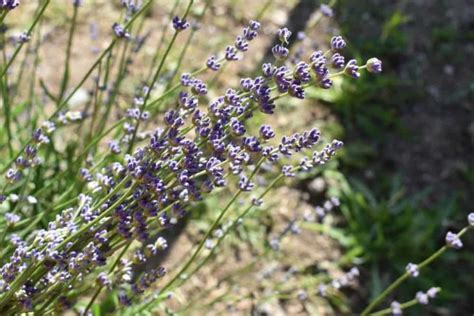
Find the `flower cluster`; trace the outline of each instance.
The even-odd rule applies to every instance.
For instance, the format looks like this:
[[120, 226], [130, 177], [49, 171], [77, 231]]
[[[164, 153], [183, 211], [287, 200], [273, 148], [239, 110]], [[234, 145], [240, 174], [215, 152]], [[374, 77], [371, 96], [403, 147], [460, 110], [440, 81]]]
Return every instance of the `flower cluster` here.
[[[347, 44], [340, 35], [330, 39], [327, 52], [315, 51], [307, 61], [299, 51], [289, 58], [292, 33], [286, 26], [277, 31], [279, 43], [271, 48], [275, 61], [265, 63], [250, 77], [240, 78], [240, 86], [210, 92], [212, 86], [199, 76], [202, 71], [181, 74], [178, 85], [162, 93], [174, 103], [159, 117], [149, 106], [148, 98], [162, 82], [159, 70], [154, 81], [141, 83], [131, 96], [122, 96], [119, 90], [121, 82], [128, 76], [127, 66], [133, 62], [128, 56], [128, 42], [113, 46], [119, 39], [132, 40], [137, 47], [129, 50], [136, 54], [147, 36], [134, 35], [140, 27], [130, 27], [136, 14], [145, 10], [142, 1], [121, 0], [126, 12], [124, 19], [112, 25], [114, 40], [71, 96], [75, 93], [98, 66], [94, 107], [99, 108], [102, 101], [110, 108], [89, 115], [89, 106], [83, 111], [68, 110], [70, 98], [63, 95], [49, 97], [58, 103], [58, 110], [33, 132], [31, 139], [7, 168], [5, 177], [9, 186], [0, 197], [0, 201], [8, 199], [13, 207], [1, 217], [5, 230], [0, 242], [2, 247], [0, 273], [0, 314], [60, 312], [72, 307], [79, 296], [87, 294], [90, 289], [97, 290], [90, 304], [98, 297], [103, 288], [118, 295], [117, 301], [124, 307], [142, 300], [142, 296], [157, 282], [163, 282], [167, 272], [164, 267], [157, 266], [142, 272], [136, 267], [152, 264], [154, 257], [162, 255], [169, 243], [161, 234], [167, 229], [171, 229], [209, 195], [227, 190], [235, 192], [235, 197], [245, 195], [252, 198], [251, 206], [261, 206], [264, 198], [254, 195], [266, 181], [258, 181], [260, 176], [288, 178], [322, 167], [332, 159], [344, 145], [336, 139], [323, 143], [320, 131], [316, 127], [282, 136], [267, 122], [255, 127], [255, 116], [272, 115], [278, 111], [278, 100], [287, 97], [304, 100], [307, 87], [332, 88], [334, 77], [345, 75], [358, 79], [361, 70], [376, 74], [382, 72], [382, 61], [373, 57], [361, 66], [353, 59], [347, 62], [341, 52]], [[45, 165], [52, 160], [50, 156], [57, 151], [52, 132], [75, 122], [81, 131], [92, 116], [91, 128], [108, 122], [97, 122], [97, 113], [107, 115], [117, 96], [134, 99], [116, 124], [119, 128], [92, 130], [83, 143], [65, 147], [67, 155], [74, 156], [81, 145], [85, 147], [77, 159], [71, 159], [65, 167], [61, 163], [47, 185], [62, 187], [61, 176], [77, 178], [78, 182], [57, 196], [36, 188], [39, 178], [51, 176], [47, 166], [32, 175], [34, 182], [28, 179], [31, 168], [44, 163], [39, 157], [44, 152]], [[240, 60], [262, 27], [259, 22], [250, 20], [230, 46], [226, 47], [220, 58], [214, 55], [208, 58], [203, 69], [219, 71], [223, 63]], [[268, 242], [277, 251], [280, 241], [285, 235], [300, 233], [299, 221], [319, 221], [340, 204], [338, 198], [331, 198], [302, 218], [292, 218], [284, 229]], [[212, 250], [239, 221], [226, 226], [221, 224], [219, 216], [204, 240], [203, 246]], [[318, 287], [322, 296], [329, 289], [337, 290], [352, 283], [359, 275], [358, 268], [353, 268], [342, 276]], [[187, 19], [187, 13], [181, 17], [171, 13], [175, 38], [191, 26]], [[112, 80], [114, 58], [118, 49], [124, 49], [116, 80]], [[12, 10], [20, 4], [18, 0], [0, 0], [1, 10]], [[448, 245], [459, 248], [460, 239], [449, 235], [446, 239]], [[106, 147], [97, 145], [103, 135], [111, 135]], [[321, 5], [321, 13], [327, 16], [334, 14], [329, 6]], [[417, 265], [409, 265], [406, 270], [413, 276], [418, 275]], [[26, 200], [34, 210], [30, 212], [20, 205]], [[18, 39], [22, 44], [30, 39], [26, 32]], [[51, 212], [40, 214], [35, 213], [44, 208], [51, 208]], [[172, 84], [174, 74], [162, 76]], [[71, 4], [77, 8], [83, 2], [75, 0]], [[28, 195], [31, 186], [39, 195]], [[294, 38], [301, 41], [304, 34], [298, 33]], [[68, 80], [64, 80], [64, 89], [68, 91]], [[148, 130], [139, 129], [140, 121]]]

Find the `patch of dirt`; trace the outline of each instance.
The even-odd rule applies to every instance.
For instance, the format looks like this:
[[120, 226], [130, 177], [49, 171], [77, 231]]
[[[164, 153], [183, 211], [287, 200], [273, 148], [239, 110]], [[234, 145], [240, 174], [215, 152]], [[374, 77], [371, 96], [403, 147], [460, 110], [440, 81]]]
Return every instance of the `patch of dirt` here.
[[[257, 210], [253, 212], [266, 212], [257, 216], [266, 219], [262, 222], [254, 217], [245, 221], [254, 221], [253, 225], [264, 225], [271, 228], [271, 232], [265, 232], [263, 226], [256, 228], [247, 236], [242, 228], [238, 230], [239, 239], [233, 233], [229, 234], [213, 259], [179, 289], [175, 296], [167, 303], [176, 311], [192, 303], [192, 309], [186, 310], [189, 315], [220, 315], [224, 314], [239, 315], [248, 315], [252, 313], [259, 315], [332, 315], [334, 311], [327, 301], [316, 294], [318, 284], [326, 282], [327, 275], [333, 278], [339, 277], [342, 273], [336, 263], [340, 255], [338, 243], [323, 234], [303, 229], [299, 235], [286, 235], [281, 241], [279, 251], [262, 251], [262, 245], [269, 241], [270, 237], [284, 230], [290, 221], [296, 216], [301, 218], [305, 212], [313, 211], [315, 207], [305, 202], [307, 197], [298, 190], [281, 187], [265, 200], [268, 210]], [[165, 266], [172, 267], [183, 259], [177, 252], [165, 261]], [[303, 301], [299, 300], [297, 295], [303, 289], [307, 291], [308, 299]], [[177, 245], [189, 244], [189, 238], [181, 236], [178, 240]]]

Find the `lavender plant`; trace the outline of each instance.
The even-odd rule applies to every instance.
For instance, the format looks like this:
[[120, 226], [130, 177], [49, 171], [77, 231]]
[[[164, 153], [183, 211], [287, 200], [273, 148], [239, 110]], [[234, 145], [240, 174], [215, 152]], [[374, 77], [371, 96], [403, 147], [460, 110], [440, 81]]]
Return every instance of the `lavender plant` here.
[[[255, 125], [256, 117], [278, 115], [278, 102], [287, 98], [304, 99], [307, 87], [331, 88], [336, 77], [359, 78], [362, 70], [376, 75], [382, 71], [382, 61], [373, 57], [361, 64], [353, 58], [346, 63], [342, 51], [347, 44], [341, 36], [331, 37], [327, 51], [314, 51], [307, 60], [298, 54], [292, 56], [289, 46], [294, 36], [287, 27], [278, 30], [279, 43], [272, 47], [274, 61], [257, 67], [257, 76], [240, 79], [240, 86], [214, 92], [201, 75], [220, 72], [225, 64], [239, 63], [263, 27], [256, 21], [250, 21], [227, 47], [209, 57], [199, 69], [181, 74], [182, 62], [195, 32], [211, 1], [192, 19], [190, 15], [195, 1], [188, 1], [183, 11], [176, 0], [147, 71], [138, 82], [130, 73], [130, 67], [151, 38], [145, 28], [154, 1], [121, 0], [122, 17], [110, 27], [110, 41], [78, 82], [73, 84], [71, 73], [84, 71], [73, 67], [71, 61], [79, 15], [86, 4], [76, 0], [71, 2], [72, 10], [59, 89], [55, 92], [39, 79], [39, 50], [44, 41], [42, 28], [50, 0], [40, 1], [28, 30], [8, 42], [5, 30], [1, 37], [3, 56], [0, 74], [4, 128], [1, 139], [4, 158], [1, 168], [4, 174], [0, 198], [0, 314], [9, 315], [31, 312], [38, 314], [62, 313], [71, 310], [88, 315], [106, 291], [114, 296], [113, 310], [125, 313], [151, 311], [209, 261], [222, 243], [254, 208], [261, 206], [267, 194], [283, 180], [324, 166], [343, 148], [343, 143], [335, 139], [324, 142], [317, 128], [281, 136], [269, 124]], [[162, 254], [169, 242], [159, 234], [172, 229], [201, 203], [216, 195], [226, 201], [196, 246], [178, 268], [157, 266], [141, 272], [135, 268]], [[447, 233], [447, 245], [419, 265], [409, 264], [407, 272], [370, 304], [362, 314], [368, 314], [408, 277], [419, 275], [419, 271], [451, 247], [460, 249], [465, 228], [459, 234]], [[278, 250], [280, 240], [290, 232], [298, 232], [298, 221], [313, 221], [339, 205], [334, 197], [303, 219], [296, 218], [269, 244]], [[360, 275], [355, 266], [342, 277], [317, 287], [320, 296], [338, 290]], [[402, 309], [417, 304], [426, 304], [440, 289], [435, 288], [417, 294], [415, 300], [401, 304], [393, 302], [389, 311], [399, 315]], [[11, 11], [23, 9], [18, 0], [2, 0], [0, 4], [0, 24], [8, 25]], [[72, 100], [89, 84], [91, 97], [82, 110], [73, 109]], [[168, 64], [178, 38], [188, 36], [176, 64], [172, 69]], [[231, 222], [223, 227], [223, 222], [242, 197], [249, 203]], [[332, 16], [331, 6], [323, 5], [320, 16]], [[166, 41], [166, 25], [171, 25], [173, 32]], [[263, 183], [254, 181], [259, 175], [269, 180]], [[129, 93], [125, 84], [133, 86], [133, 94]], [[474, 221], [472, 213], [468, 220], [472, 227]]]

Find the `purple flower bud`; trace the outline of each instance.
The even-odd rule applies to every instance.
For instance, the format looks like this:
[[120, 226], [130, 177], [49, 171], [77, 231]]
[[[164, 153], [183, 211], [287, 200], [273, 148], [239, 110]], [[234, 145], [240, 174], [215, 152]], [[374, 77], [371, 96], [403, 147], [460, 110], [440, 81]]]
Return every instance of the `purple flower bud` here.
[[44, 144], [49, 143], [49, 138], [44, 134], [42, 129], [41, 128], [37, 128], [32, 134], [32, 139], [35, 143], [40, 144]]
[[295, 173], [291, 171], [293, 171], [293, 166], [289, 165], [285, 165], [283, 166], [282, 167], [282, 172], [285, 177], [294, 177], [295, 175]]
[[248, 192], [252, 190], [255, 186], [255, 184], [250, 181], [249, 180], [246, 176], [241, 176], [240, 180], [239, 181], [239, 188], [243, 191]]
[[206, 64], [208, 68], [214, 71], [220, 70], [219, 69], [221, 65], [217, 62], [217, 61], [215, 56], [210, 56], [208, 59]]
[[471, 212], [468, 216], [468, 222], [470, 226], [474, 226], [474, 211], [472, 214]]
[[294, 72], [294, 78], [298, 80], [302, 83], [307, 83], [312, 80], [311, 79], [310, 69], [308, 64], [302, 61], [296, 65]]
[[232, 118], [230, 124], [230, 129], [232, 134], [236, 136], [241, 136], [245, 134], [246, 130], [242, 122], [235, 118]]
[[130, 108], [126, 110], [128, 111], [127, 112], [126, 117], [132, 119], [138, 120], [140, 117], [140, 109], [136, 108]]
[[4, 216], [5, 217], [5, 221], [8, 227], [9, 226], [13, 226], [21, 220], [21, 218], [17, 215], [12, 213], [7, 212]]
[[261, 137], [265, 140], [268, 140], [276, 136], [271, 126], [267, 125], [262, 125], [260, 128], [259, 132]]
[[328, 89], [332, 87], [333, 83], [333, 81], [332, 80], [328, 78], [325, 78], [321, 80], [318, 83], [319, 87], [323, 88], [324, 89]]
[[242, 52], [244, 52], [248, 50], [248, 42], [240, 36], [237, 36], [236, 40], [235, 41], [234, 45], [236, 49]]
[[261, 199], [253, 198], [252, 201], [252, 205], [257, 207], [262, 205], [263, 204], [263, 200]]
[[256, 30], [251, 29], [251, 27], [247, 27], [243, 29], [243, 36], [247, 41], [251, 41], [255, 38], [256, 38], [258, 34]]
[[433, 287], [429, 289], [428, 290], [426, 293], [429, 298], [436, 298], [438, 291], [439, 293], [441, 289], [438, 287]]
[[259, 30], [261, 25], [260, 24], [258, 21], [250, 20], [249, 23], [249, 27], [250, 29], [255, 31]]
[[402, 315], [402, 311], [401, 304], [399, 302], [395, 301], [393, 301], [390, 306], [392, 315], [395, 316], [400, 316]]
[[196, 95], [201, 96], [206, 95], [208, 91], [207, 88], [207, 87], [204, 83], [204, 82], [198, 79], [194, 79], [193, 83], [191, 85], [191, 92]]
[[327, 285], [323, 284], [320, 284], [318, 287], [318, 292], [320, 296], [325, 297], [326, 297], [327, 293]]
[[458, 235], [449, 231], [448, 231], [446, 235], [445, 242], [446, 240], [446, 245], [455, 249], [461, 249], [463, 246], [463, 244], [461, 240], [458, 236]]
[[27, 145], [25, 148], [24, 152], [26, 156], [27, 159], [33, 159], [37, 154], [37, 148], [30, 145]]
[[30, 37], [27, 32], [22, 32], [22, 33], [18, 35], [17, 40], [16, 38], [17, 43], [24, 44], [22, 43], [26, 43], [31, 39], [31, 35]]
[[289, 94], [290, 95], [299, 99], [304, 99], [305, 95], [304, 90], [300, 84], [293, 82], [295, 83], [290, 84], [288, 92]]
[[332, 17], [333, 15], [333, 11], [331, 7], [325, 4], [321, 4], [320, 7], [320, 11], [324, 16], [328, 17]]
[[278, 251], [280, 248], [280, 240], [277, 238], [276, 237], [272, 238], [269, 242], [270, 246], [271, 247], [273, 251]]
[[346, 74], [353, 77], [353, 78], [357, 79], [360, 77], [360, 73], [358, 72], [359, 68], [355, 59], [351, 59], [347, 64], [344, 71], [345, 71]]
[[173, 27], [177, 32], [183, 31], [184, 30], [188, 28], [189, 28], [190, 24], [185, 20], [184, 19], [182, 20], [177, 16], [175, 16], [172, 21]]
[[298, 41], [303, 41], [306, 37], [305, 33], [303, 31], [299, 31], [296, 36]]
[[226, 48], [225, 55], [225, 59], [229, 61], [234, 61], [239, 60], [239, 57], [237, 55], [237, 51], [235, 47], [231, 46], [227, 46]]
[[262, 149], [259, 142], [256, 137], [252, 136], [246, 136], [248, 137], [244, 137], [242, 141], [243, 145], [248, 151], [253, 153], [258, 152], [260, 152]]
[[272, 52], [274, 56], [277, 60], [283, 60], [287, 58], [289, 53], [289, 51], [287, 48], [277, 44], [278, 45], [273, 46], [272, 48]]
[[102, 286], [105, 287], [111, 287], [112, 283], [105, 272], [102, 272], [98, 274], [97, 279], [97, 283]]
[[311, 63], [316, 63], [322, 61], [325, 63], [325, 59], [326, 60], [322, 51], [318, 50], [320, 51], [316, 51], [311, 54], [310, 59]]
[[345, 63], [345, 57], [338, 53], [334, 53], [331, 58], [331, 62], [332, 66], [336, 69], [341, 69], [344, 67]]
[[180, 84], [186, 87], [191, 85], [193, 81], [193, 79], [190, 74], [186, 73], [183, 73], [180, 78]]
[[289, 42], [288, 41], [292, 34], [292, 32], [287, 28], [285, 27], [278, 30], [278, 35], [280, 42], [284, 45], [288, 45]]
[[251, 91], [254, 86], [254, 84], [251, 78], [244, 78], [240, 80], [240, 84], [243, 90], [249, 92], [247, 91]]
[[417, 300], [419, 304], [423, 305], [427, 305], [429, 303], [429, 299], [428, 295], [420, 291], [416, 293], [416, 295], [415, 299]]
[[321, 80], [328, 77], [329, 73], [329, 72], [326, 65], [326, 59], [324, 58], [316, 58], [314, 62], [313, 63], [312, 68], [315, 73], [318, 80]]
[[406, 271], [413, 277], [418, 277], [419, 273], [418, 267], [417, 265], [412, 263], [408, 263], [406, 267]]
[[121, 149], [119, 144], [118, 141], [114, 140], [113, 140], [108, 143], [108, 146], [110, 150], [113, 154], [119, 154], [121, 153]]
[[262, 66], [262, 70], [263, 74], [266, 78], [269, 78], [273, 76], [274, 75], [277, 68], [272, 65], [273, 64], [268, 63], [264, 63]]
[[123, 26], [117, 23], [114, 23], [112, 26], [112, 28], [116, 36], [120, 38], [124, 38], [128, 39], [130, 38], [130, 34], [125, 30]]
[[134, 0], [121, 0], [122, 6], [126, 8], [128, 12], [133, 14], [137, 12], [140, 9], [142, 1]]
[[287, 92], [292, 82], [289, 78], [286, 78], [286, 74], [287, 68], [283, 66], [282, 66], [275, 71], [274, 75], [274, 79], [277, 86], [279, 92], [283, 93]]
[[344, 145], [345, 144], [341, 141], [334, 139], [331, 144], [332, 147], [337, 150], [337, 149], [341, 149]]
[[372, 73], [377, 74], [382, 72], [382, 61], [377, 58], [374, 57], [369, 59], [366, 64], [368, 72]]
[[6, 180], [12, 183], [19, 181], [21, 179], [22, 173], [18, 170], [11, 168], [7, 171], [7, 172], [5, 176]]
[[121, 306], [126, 307], [126, 306], [130, 306], [132, 303], [131, 299], [123, 292], [120, 292], [118, 295], [118, 300]]
[[332, 37], [330, 42], [331, 48], [331, 50], [336, 51], [341, 50], [346, 46], [346, 42], [344, 40], [341, 36], [335, 36], [333, 37]]

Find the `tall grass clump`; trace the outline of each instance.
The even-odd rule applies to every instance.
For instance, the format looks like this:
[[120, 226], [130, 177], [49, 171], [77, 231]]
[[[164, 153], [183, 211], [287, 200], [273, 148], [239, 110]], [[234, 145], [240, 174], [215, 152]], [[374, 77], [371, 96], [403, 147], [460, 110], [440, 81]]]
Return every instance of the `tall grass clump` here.
[[[23, 10], [19, 0], [0, 0], [0, 14], [2, 54], [0, 70], [0, 84], [3, 126], [0, 133], [1, 169], [4, 175], [1, 181], [0, 236], [0, 315], [30, 313], [41, 315], [71, 313], [101, 315], [100, 304], [106, 304], [108, 313], [151, 313], [205, 264], [219, 248], [225, 236], [233, 232], [253, 209], [260, 206], [269, 192], [284, 180], [324, 166], [342, 149], [343, 143], [337, 139], [324, 140], [316, 127], [287, 135], [277, 135], [271, 125], [255, 123], [258, 115], [278, 116], [278, 101], [288, 98], [304, 99], [306, 87], [331, 88], [336, 77], [358, 78], [363, 70], [376, 75], [382, 71], [382, 62], [374, 57], [362, 63], [354, 59], [346, 61], [342, 53], [347, 42], [340, 36], [331, 37], [327, 50], [314, 52], [307, 58], [290, 52], [291, 31], [283, 27], [278, 32], [279, 43], [272, 47], [274, 61], [254, 66], [256, 76], [240, 79], [240, 85], [220, 91], [199, 77], [205, 73], [220, 73], [226, 64], [240, 62], [262, 28], [259, 22], [252, 20], [241, 29], [234, 42], [208, 58], [198, 70], [186, 69], [180, 76], [184, 55], [193, 54], [192, 35], [198, 31], [197, 22], [189, 18], [195, 1], [176, 1], [167, 24], [172, 26], [172, 33], [164, 27], [151, 62], [137, 79], [130, 68], [150, 39], [145, 27], [158, 1], [121, 1], [121, 18], [110, 27], [110, 41], [99, 51], [88, 69], [74, 67], [73, 55], [77, 42], [78, 18], [87, 3], [77, 0], [62, 5], [72, 7], [66, 39], [60, 50], [50, 51], [44, 61], [38, 52], [45, 41], [43, 30], [53, 0], [39, 1], [26, 31], [20, 34], [9, 34], [8, 27], [12, 11]], [[214, 195], [226, 202], [215, 213], [213, 220], [192, 250], [176, 268], [151, 264], [169, 245], [162, 233], [172, 229]], [[420, 264], [409, 263], [406, 272], [369, 305], [361, 314], [368, 315], [407, 278], [414, 277], [450, 247], [460, 248], [465, 228], [457, 234], [448, 233], [445, 246]], [[64, 54], [57, 91], [42, 80], [40, 63]], [[375, 314], [400, 313], [402, 309], [417, 304], [426, 304], [440, 289], [434, 286], [426, 292], [419, 292], [414, 300], [403, 303], [392, 302], [391, 307]], [[360, 275], [355, 266], [340, 278], [318, 286], [316, 293], [323, 296], [348, 284]], [[332, 198], [305, 220], [315, 220], [340, 204], [336, 198]], [[179, 36], [188, 38], [174, 67], [170, 66], [171, 50], [177, 46]], [[73, 108], [73, 102], [87, 86], [90, 98], [82, 109]], [[239, 209], [237, 217], [223, 225], [230, 209]], [[331, 7], [323, 4], [320, 15], [332, 15]], [[291, 223], [282, 235], [299, 229]], [[278, 249], [279, 241], [278, 237], [270, 242], [272, 248]], [[205, 15], [209, 0], [196, 20]], [[254, 181], [262, 175], [267, 181]], [[138, 269], [146, 263], [152, 268]], [[472, 213], [468, 223], [474, 224]]]

